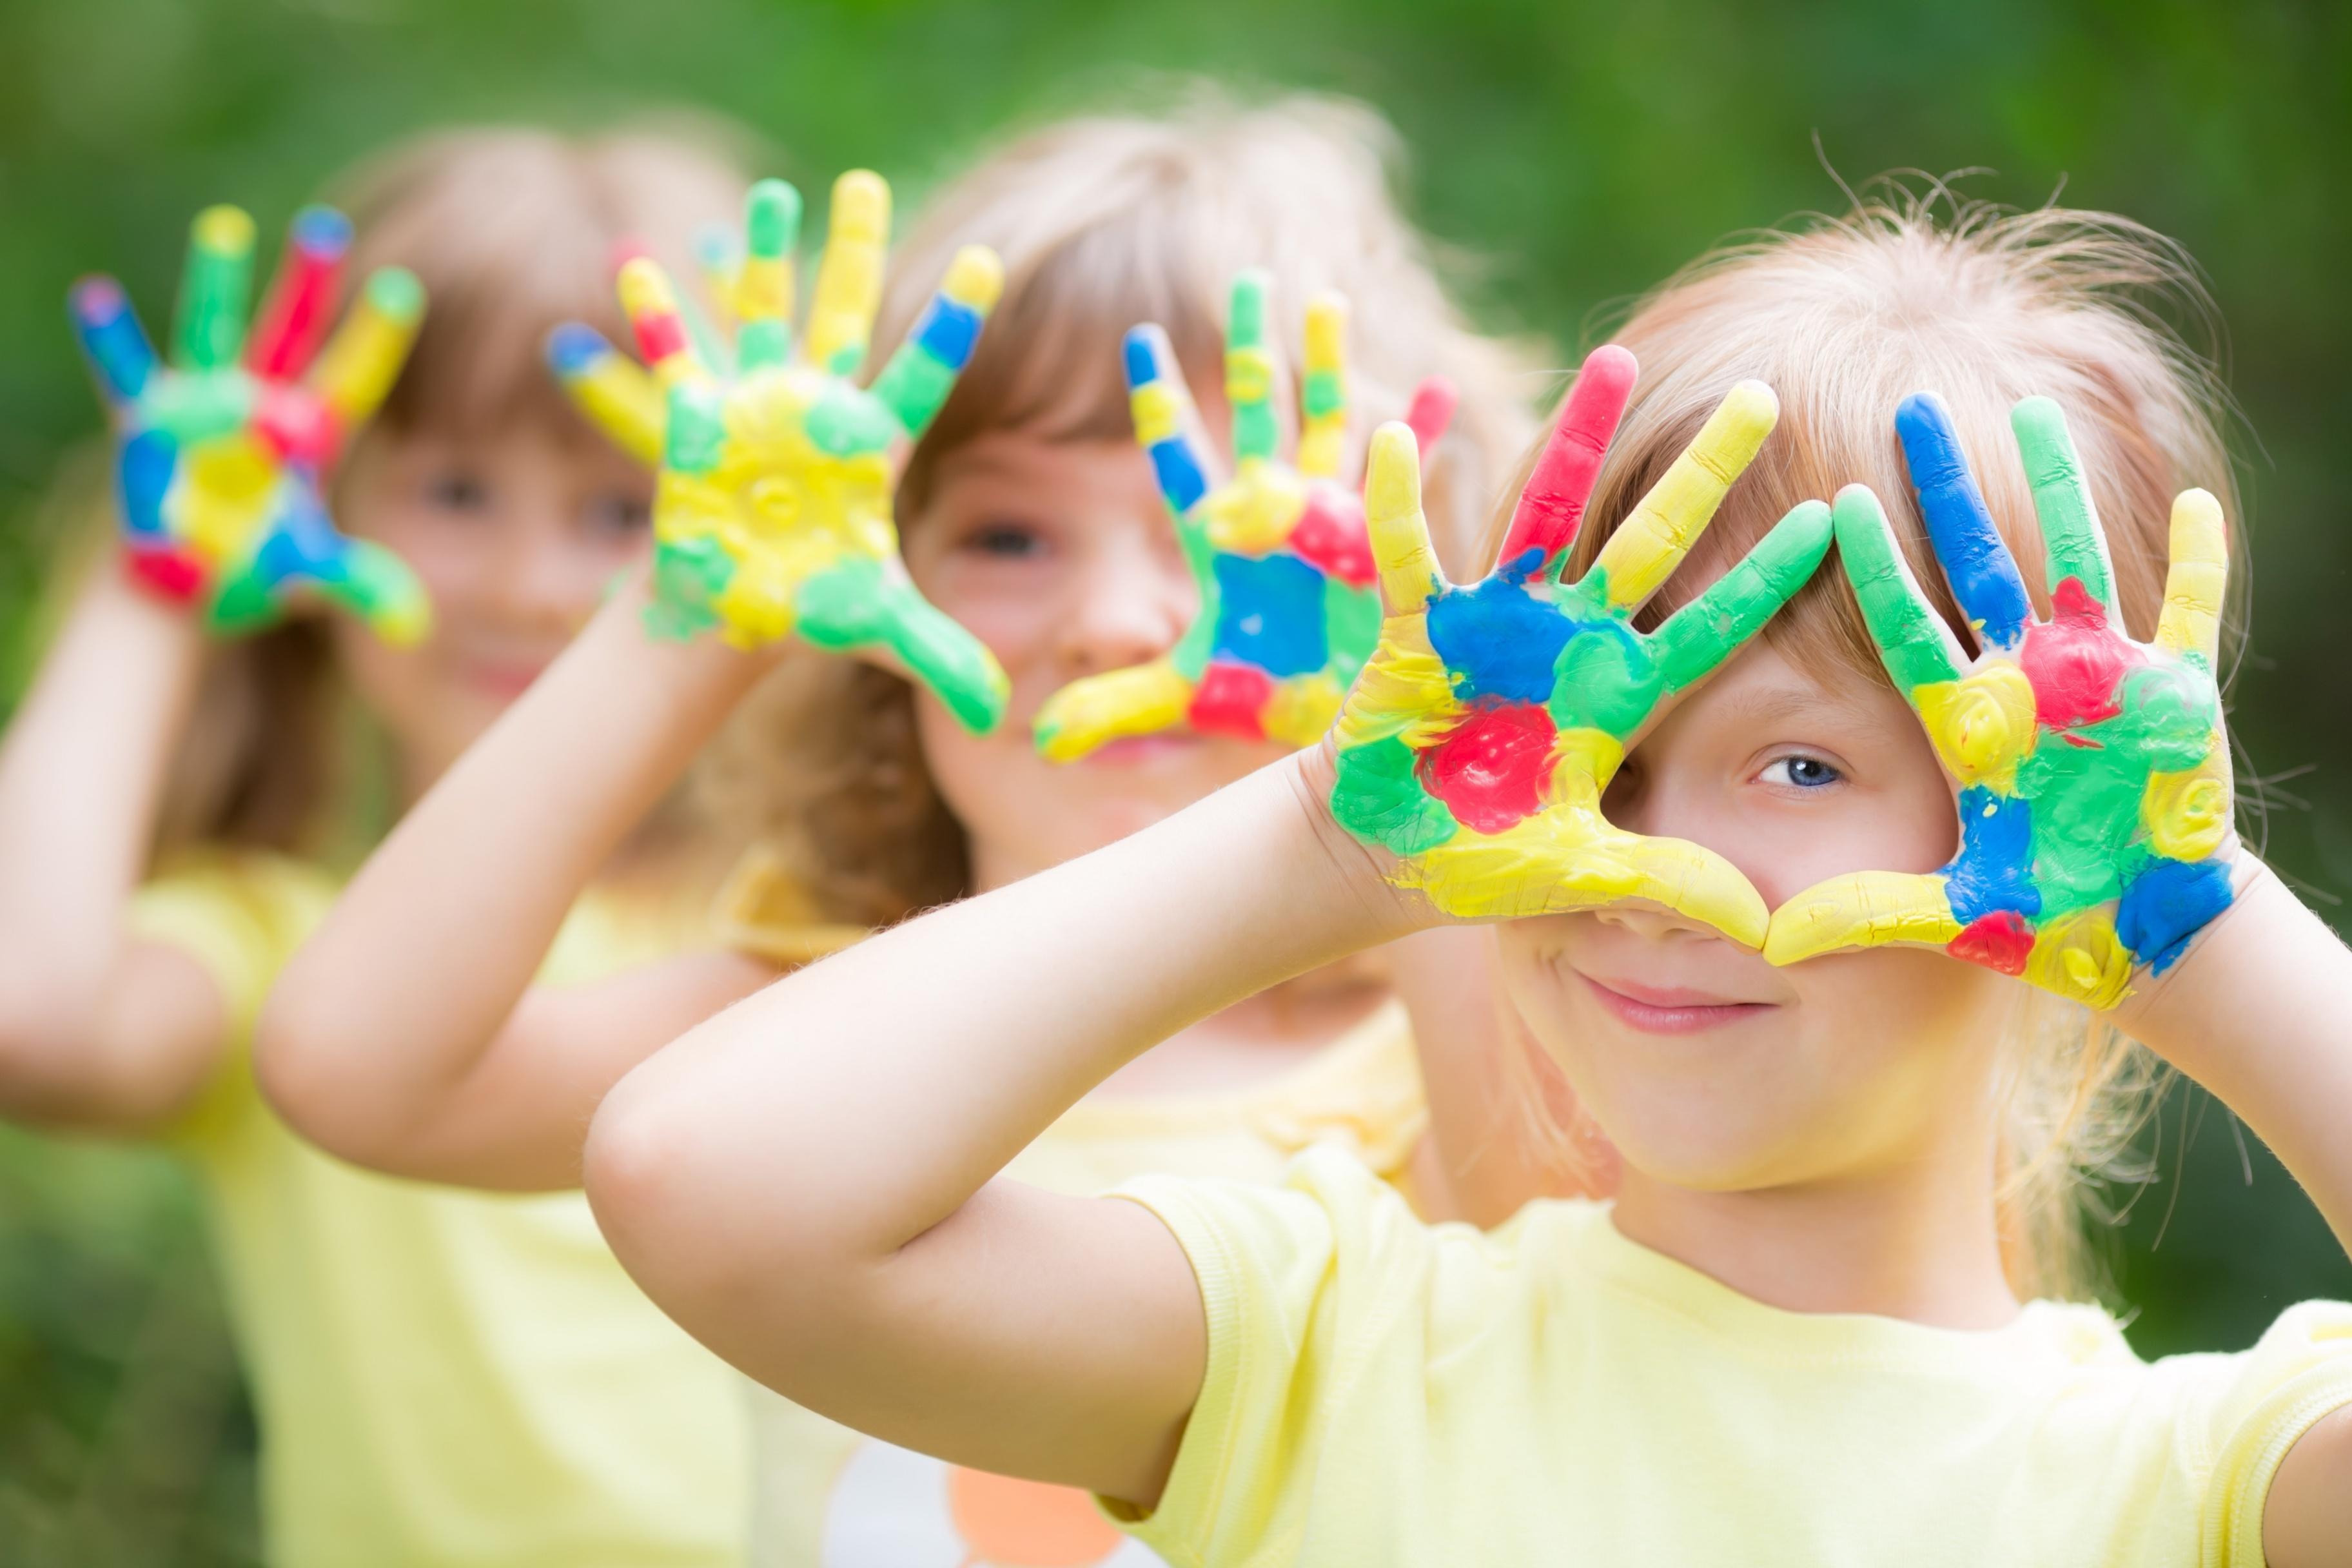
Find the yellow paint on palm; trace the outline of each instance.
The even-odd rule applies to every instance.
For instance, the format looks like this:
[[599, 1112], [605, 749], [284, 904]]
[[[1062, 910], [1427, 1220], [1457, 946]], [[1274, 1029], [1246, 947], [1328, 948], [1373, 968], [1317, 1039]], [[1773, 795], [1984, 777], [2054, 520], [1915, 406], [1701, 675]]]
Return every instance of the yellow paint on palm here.
[[1307, 746], [1320, 739], [1340, 709], [1345, 695], [1337, 681], [1328, 674], [1319, 671], [1278, 681], [1260, 718], [1267, 737], [1295, 747]]
[[1344, 750], [1399, 735], [1417, 752], [1451, 731], [1465, 710], [1454, 699], [1449, 672], [1429, 641], [1424, 616], [1416, 615], [1391, 617], [1384, 623], [1379, 645], [1355, 682], [1351, 697], [1339, 720], [1336, 743]]
[[1808, 889], [1775, 911], [1763, 952], [1768, 961], [1779, 966], [1848, 947], [1913, 943], [1942, 946], [1958, 937], [1963, 929], [1951, 911], [1944, 876], [1864, 870], [1832, 879]]
[[1599, 795], [1624, 761], [1623, 742], [1604, 731], [1586, 727], [1574, 727], [1557, 732], [1552, 747], [1552, 798], [1562, 803], [1598, 808]]
[[1264, 555], [1281, 546], [1290, 536], [1305, 509], [1306, 498], [1305, 481], [1296, 472], [1271, 463], [1253, 463], [1231, 482], [1212, 492], [1205, 501], [1211, 544], [1222, 552], [1248, 555]]
[[2157, 637], [2158, 645], [2171, 651], [2198, 654], [2210, 666], [2218, 652], [2219, 623], [2225, 593], [2228, 565], [2226, 524], [2219, 500], [2202, 489], [2191, 489], [2175, 499], [2170, 525], [2170, 563]]
[[187, 453], [187, 479], [177, 490], [176, 514], [172, 520], [173, 530], [207, 562], [216, 566], [242, 559], [267, 521], [272, 490], [278, 478], [278, 465], [248, 433], [240, 431], [195, 444]]
[[807, 331], [810, 356], [818, 368], [846, 374], [865, 354], [879, 300], [891, 216], [890, 187], [877, 174], [860, 170], [842, 174], [834, 187], [828, 231], [814, 289]]
[[2051, 919], [2040, 927], [2026, 963], [2023, 977], [2030, 983], [2098, 1011], [2113, 1007], [2128, 993], [2133, 958], [2118, 938], [2109, 908], [2095, 907]]
[[1163, 659], [1109, 672], [1066, 686], [1049, 699], [1035, 721], [1040, 752], [1055, 763], [1073, 761], [1121, 736], [1155, 733], [1183, 722], [1193, 695], [1194, 685]]
[[1911, 698], [1930, 739], [1949, 769], [1964, 784], [1984, 784], [2005, 790], [2018, 764], [2032, 751], [2038, 733], [2034, 691], [2022, 668], [2006, 662], [1989, 666], [1956, 681], [1933, 682], [1914, 688]]
[[2156, 852], [2178, 860], [2197, 862], [2217, 852], [2231, 827], [2231, 795], [2230, 769], [2222, 739], [2216, 733], [2204, 761], [2193, 770], [2151, 773], [2142, 798], [2141, 814]]
[[1621, 608], [1638, 605], [1648, 599], [1674, 571], [1720, 504], [1732, 482], [1751, 460], [1778, 421], [1778, 399], [1763, 383], [1748, 381], [1738, 384], [1711, 415], [1697, 436], [1603, 547], [1595, 569], [1604, 572], [1609, 604]]

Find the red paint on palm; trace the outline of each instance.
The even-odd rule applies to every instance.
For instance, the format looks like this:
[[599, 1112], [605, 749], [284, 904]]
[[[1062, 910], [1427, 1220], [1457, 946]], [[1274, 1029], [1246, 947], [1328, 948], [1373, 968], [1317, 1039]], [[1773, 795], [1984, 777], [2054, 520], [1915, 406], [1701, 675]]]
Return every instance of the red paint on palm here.
[[2012, 910], [1998, 910], [1980, 917], [1968, 926], [1948, 944], [1947, 951], [1954, 956], [2012, 976], [2022, 973], [2033, 944], [2033, 933], [2022, 916]]
[[1539, 706], [1516, 703], [1477, 707], [1465, 715], [1442, 741], [1423, 752], [1416, 764], [1423, 787], [1450, 809], [1458, 821], [1476, 831], [1492, 834], [1502, 832], [1539, 810], [1551, 771], [1556, 726], [1548, 711]]
[[1356, 587], [1369, 587], [1376, 581], [1377, 570], [1371, 552], [1360, 503], [1337, 486], [1318, 483], [1309, 486], [1303, 511], [1287, 543], [1296, 553], [1328, 574]]
[[1253, 666], [1222, 660], [1212, 662], [1204, 671], [1193, 696], [1187, 720], [1198, 732], [1229, 734], [1256, 741], [1265, 737], [1261, 715], [1275, 686], [1268, 673]]
[[323, 473], [332, 461], [340, 435], [335, 419], [317, 395], [300, 384], [264, 383], [260, 385], [253, 420], [254, 433], [272, 453], [287, 462], [306, 466], [315, 473]]
[[2054, 593], [2053, 618], [2029, 626], [2017, 658], [2034, 691], [2039, 723], [2061, 731], [2112, 717], [2119, 710], [2116, 700], [2125, 673], [2140, 659], [2135, 647], [2112, 630], [2104, 609], [2076, 577], [2063, 579]]

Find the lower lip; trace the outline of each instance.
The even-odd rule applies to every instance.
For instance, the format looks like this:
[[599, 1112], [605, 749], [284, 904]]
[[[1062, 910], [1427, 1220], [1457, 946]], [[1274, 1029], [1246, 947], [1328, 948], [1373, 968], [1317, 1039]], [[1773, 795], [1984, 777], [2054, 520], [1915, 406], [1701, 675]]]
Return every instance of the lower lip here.
[[1661, 1004], [1641, 1000], [1608, 987], [1588, 976], [1580, 976], [1606, 1008], [1622, 1022], [1641, 1032], [1662, 1035], [1693, 1034], [1733, 1025], [1773, 1009], [1771, 1004]]
[[1192, 752], [1199, 743], [1195, 737], [1176, 731], [1124, 738], [1101, 746], [1088, 755], [1087, 760], [1095, 763], [1117, 767], [1143, 765], [1164, 758]]

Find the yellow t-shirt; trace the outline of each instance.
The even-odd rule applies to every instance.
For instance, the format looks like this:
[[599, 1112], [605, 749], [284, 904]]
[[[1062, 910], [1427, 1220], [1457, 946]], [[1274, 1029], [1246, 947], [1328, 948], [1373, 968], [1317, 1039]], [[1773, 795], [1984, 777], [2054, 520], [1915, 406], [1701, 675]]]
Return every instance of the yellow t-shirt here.
[[[757, 1471], [753, 1561], [765, 1568], [1151, 1568], [1159, 1559], [1105, 1521], [1085, 1492], [968, 1470], [860, 1435], [756, 1386], [752, 1388]], [[1066, 1194], [1096, 1194], [1151, 1171], [1268, 1184], [1279, 1180], [1292, 1155], [1311, 1144], [1329, 1143], [1353, 1163], [1400, 1181], [1426, 1127], [1426, 1112], [1412, 1042], [1402, 1005], [1391, 1004], [1300, 1067], [1263, 1085], [1229, 1095], [1095, 1100], [1073, 1108], [1008, 1167], [1013, 1178]]]
[[1395, 1194], [1344, 1155], [1314, 1150], [1275, 1188], [1146, 1177], [1120, 1192], [1160, 1215], [1190, 1255], [1206, 1306], [1209, 1355], [1202, 1391], [1158, 1510], [1129, 1528], [1175, 1564], [1381, 1565], [1602, 1563], [2007, 1568], [2259, 1564], [2261, 1509], [2275, 1465], [2304, 1429], [2352, 1399], [2352, 1308], [2327, 1302], [2293, 1308], [2250, 1352], [2139, 1361], [2101, 1309], [2036, 1301], [2000, 1331], [1965, 1332], [1862, 1315], [1801, 1315], [1768, 1307], [1618, 1234], [1605, 1203], [1538, 1201], [1496, 1232], [1420, 1223]]
[[[205, 1193], [236, 1336], [259, 1414], [261, 1510], [268, 1560], [291, 1565], [714, 1568], [742, 1563], [749, 1503], [749, 1433], [733, 1374], [646, 1301], [605, 1247], [582, 1194], [497, 1195], [381, 1176], [346, 1164], [301, 1142], [268, 1110], [249, 1070], [251, 1026], [270, 984], [327, 910], [338, 889], [318, 869], [271, 856], [244, 855], [206, 862], [151, 884], [134, 904], [134, 930], [191, 953], [218, 983], [230, 1011], [232, 1048], [220, 1072], [167, 1140], [194, 1164]], [[590, 897], [568, 920], [541, 978], [550, 984], [577, 983], [678, 950], [688, 927], [674, 911]]]

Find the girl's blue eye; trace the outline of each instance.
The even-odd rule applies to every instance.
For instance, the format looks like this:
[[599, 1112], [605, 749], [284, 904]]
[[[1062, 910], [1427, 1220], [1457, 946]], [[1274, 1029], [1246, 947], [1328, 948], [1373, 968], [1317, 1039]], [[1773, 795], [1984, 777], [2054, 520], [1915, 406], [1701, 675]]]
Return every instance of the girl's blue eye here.
[[1843, 775], [1831, 764], [1817, 758], [1801, 755], [1793, 755], [1780, 759], [1767, 765], [1761, 775], [1766, 781], [1788, 784], [1801, 789], [1819, 788], [1840, 781]]

